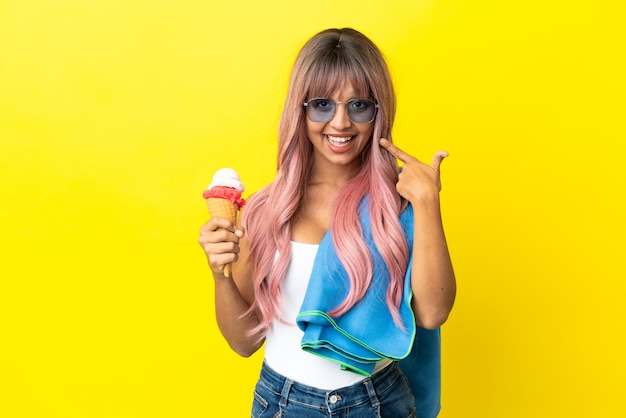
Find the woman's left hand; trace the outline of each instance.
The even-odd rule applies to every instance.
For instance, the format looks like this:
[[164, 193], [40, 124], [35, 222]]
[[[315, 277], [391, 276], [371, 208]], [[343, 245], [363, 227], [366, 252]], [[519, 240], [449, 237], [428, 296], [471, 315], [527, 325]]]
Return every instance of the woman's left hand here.
[[382, 137], [379, 141], [380, 145], [388, 151], [398, 159], [404, 163], [402, 170], [399, 174], [396, 189], [400, 195], [409, 201], [414, 204], [426, 200], [437, 199], [441, 189], [440, 168], [441, 163], [449, 154], [445, 151], [439, 151], [434, 155], [430, 165], [423, 163], [416, 158], [406, 153], [386, 139]]

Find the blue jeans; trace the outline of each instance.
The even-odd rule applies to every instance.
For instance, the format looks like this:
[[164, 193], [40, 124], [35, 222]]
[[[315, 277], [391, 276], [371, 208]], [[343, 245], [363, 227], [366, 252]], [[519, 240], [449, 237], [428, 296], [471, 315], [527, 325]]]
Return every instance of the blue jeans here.
[[251, 418], [307, 418], [311, 417], [356, 418], [416, 418], [414, 399], [407, 379], [400, 369], [396, 361], [386, 368], [357, 384], [331, 391], [325, 391], [300, 384], [277, 373], [264, 363], [255, 389]]

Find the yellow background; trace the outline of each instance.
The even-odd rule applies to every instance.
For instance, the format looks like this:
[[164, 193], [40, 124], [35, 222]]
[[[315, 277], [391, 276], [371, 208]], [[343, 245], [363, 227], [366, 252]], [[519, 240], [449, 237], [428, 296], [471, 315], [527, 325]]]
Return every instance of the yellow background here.
[[196, 236], [207, 215], [201, 194], [215, 169], [228, 165], [238, 170], [251, 193], [272, 179], [275, 165], [275, 133], [291, 64], [299, 47], [311, 34], [328, 27], [352, 26], [368, 34], [387, 55], [397, 87], [399, 110], [394, 136], [398, 145], [425, 161], [440, 147], [451, 152], [443, 167], [444, 218], [458, 278], [458, 300], [449, 322], [443, 328], [443, 417], [626, 417], [623, 397], [626, 384], [624, 321], [625, 279], [625, 120], [624, 10], [623, 1], [539, 0], [306, 1], [210, 1], [0, 0], [0, 417], [246, 417], [262, 355], [242, 360], [230, 351], [215, 327], [211, 278]]

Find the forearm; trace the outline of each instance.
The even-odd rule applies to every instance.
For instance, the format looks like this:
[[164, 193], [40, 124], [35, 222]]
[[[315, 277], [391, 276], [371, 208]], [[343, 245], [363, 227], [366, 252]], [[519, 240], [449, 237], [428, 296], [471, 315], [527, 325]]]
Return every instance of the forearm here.
[[255, 313], [245, 314], [249, 311], [250, 305], [244, 298], [232, 279], [224, 277], [217, 277], [215, 280], [215, 297], [216, 315], [218, 326], [222, 334], [229, 344], [231, 348], [241, 356], [248, 357], [257, 351], [263, 345], [263, 340], [256, 335], [250, 335], [250, 331], [260, 324]]
[[446, 321], [454, 303], [456, 292], [456, 281], [443, 227], [438, 198], [413, 205], [414, 215], [414, 234], [412, 275], [411, 275], [413, 295], [412, 305], [417, 324], [425, 328], [433, 329], [441, 325]]

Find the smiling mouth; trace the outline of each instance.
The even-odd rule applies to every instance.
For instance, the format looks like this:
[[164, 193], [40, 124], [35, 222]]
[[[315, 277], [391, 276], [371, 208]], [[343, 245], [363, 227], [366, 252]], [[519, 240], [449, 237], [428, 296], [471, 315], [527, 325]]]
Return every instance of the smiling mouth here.
[[343, 137], [338, 137], [327, 135], [326, 134], [326, 139], [333, 145], [337, 147], [341, 147], [346, 146], [350, 143], [351, 143], [355, 136]]

